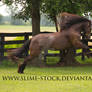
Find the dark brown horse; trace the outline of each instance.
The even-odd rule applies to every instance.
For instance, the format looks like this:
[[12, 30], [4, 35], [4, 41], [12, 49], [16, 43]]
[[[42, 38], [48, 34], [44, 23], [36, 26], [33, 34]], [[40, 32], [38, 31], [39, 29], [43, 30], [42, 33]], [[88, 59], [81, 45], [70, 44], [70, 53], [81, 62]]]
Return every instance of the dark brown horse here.
[[[77, 25], [78, 30], [75, 31], [81, 33], [79, 34], [85, 35], [85, 31], [83, 30], [87, 29], [87, 26], [83, 25], [79, 25], [84, 22], [83, 19], [84, 21], [84, 17], [78, 15], [72, 14], [65, 12], [64, 13], [60, 13], [58, 16], [58, 23], [60, 28], [60, 32], [64, 31], [68, 28], [69, 28], [70, 25], [74, 25], [78, 23], [78, 27]], [[69, 50], [65, 49], [67, 50], [64, 50], [60, 51], [61, 55], [60, 62], [59, 60], [58, 64], [62, 64], [64, 56], [68, 53]], [[86, 23], [90, 23], [88, 24], [91, 25], [91, 21], [90, 21]], [[88, 27], [91, 29], [91, 26]], [[85, 38], [86, 40], [86, 35]], [[70, 29], [70, 31], [71, 31], [71, 30]]]
[[29, 41], [25, 43], [22, 47], [18, 49], [12, 50], [12, 52], [9, 57], [14, 58], [14, 59], [20, 57], [22, 52], [29, 47], [30, 53], [30, 55], [29, 56], [25, 58], [23, 63], [19, 65], [18, 69], [18, 73], [23, 73], [23, 72], [28, 61], [30, 61], [36, 57], [40, 55], [41, 51], [45, 50], [46, 49], [52, 48], [58, 50], [63, 50], [68, 49], [72, 47], [77, 48], [87, 49], [87, 50], [89, 49], [88, 46], [84, 45], [80, 40], [81, 34], [80, 36], [80, 31], [77, 30], [81, 30], [82, 33], [82, 31], [85, 32], [86, 37], [88, 38], [90, 37], [91, 29], [91, 25], [89, 20], [85, 18], [81, 17], [79, 17], [79, 18], [71, 20], [71, 22], [68, 22], [68, 23], [63, 30], [64, 31], [54, 33], [46, 34], [40, 34], [35, 36]]

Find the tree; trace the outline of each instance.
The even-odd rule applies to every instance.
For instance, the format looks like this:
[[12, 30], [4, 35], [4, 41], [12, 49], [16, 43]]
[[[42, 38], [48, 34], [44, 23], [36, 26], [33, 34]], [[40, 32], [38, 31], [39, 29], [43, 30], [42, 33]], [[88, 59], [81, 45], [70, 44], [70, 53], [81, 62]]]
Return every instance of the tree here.
[[[62, 12], [67, 12], [74, 13], [78, 14], [76, 13], [80, 12], [79, 6], [75, 3], [77, 5], [75, 5], [70, 1], [72, 0], [44, 0], [44, 2], [42, 6], [42, 12], [46, 13], [49, 19], [52, 19], [50, 20], [54, 21], [56, 28], [57, 32], [58, 31], [57, 22], [57, 15]], [[73, 6], [73, 7], [72, 8], [72, 6]]]
[[92, 7], [91, 3], [92, 5], [92, 0], [43, 0], [42, 9], [41, 8], [42, 12], [46, 13], [46, 14], [50, 20], [54, 21], [56, 26], [56, 30], [58, 31], [57, 23], [57, 19], [56, 18], [59, 13], [64, 12], [72, 13], [77, 14], [82, 16], [83, 14], [86, 15], [89, 13], [87, 12], [91, 12], [88, 14], [92, 15], [91, 11], [92, 13]]
[[[16, 8], [15, 15], [15, 17], [20, 18], [21, 18], [26, 21], [26, 20], [30, 20], [28, 19], [32, 18], [32, 34], [35, 35], [39, 33], [40, 33], [40, 8], [41, 0], [4, 0], [3, 3], [8, 4], [6, 5], [11, 6], [15, 8]], [[21, 8], [19, 11], [19, 7], [21, 7]]]
[[63, 0], [44, 0], [42, 6], [41, 11], [47, 15], [50, 20], [54, 22], [56, 27], [56, 31], [58, 31], [57, 23], [57, 19], [56, 16], [59, 15], [57, 14], [61, 12], [61, 7], [59, 7], [62, 1]]
[[40, 2], [42, 1], [38, 0], [32, 0], [32, 25], [33, 35], [35, 35], [39, 33], [40, 33]]

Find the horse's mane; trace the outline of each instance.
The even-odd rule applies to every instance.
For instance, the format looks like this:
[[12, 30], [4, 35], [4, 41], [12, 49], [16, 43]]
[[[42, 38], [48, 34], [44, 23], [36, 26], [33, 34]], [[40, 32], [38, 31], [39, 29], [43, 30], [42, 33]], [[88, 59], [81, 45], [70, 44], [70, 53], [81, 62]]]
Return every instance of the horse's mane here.
[[60, 30], [64, 30], [69, 28], [74, 25], [82, 22], [90, 22], [87, 18], [73, 14], [67, 13], [61, 13], [60, 18], [61, 16], [60, 20], [61, 18], [60, 23]]

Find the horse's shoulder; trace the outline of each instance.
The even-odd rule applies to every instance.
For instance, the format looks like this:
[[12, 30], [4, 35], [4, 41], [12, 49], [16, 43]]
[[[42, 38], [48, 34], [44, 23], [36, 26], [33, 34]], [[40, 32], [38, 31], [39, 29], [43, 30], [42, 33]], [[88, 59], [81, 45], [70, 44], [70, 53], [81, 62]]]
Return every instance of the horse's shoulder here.
[[70, 32], [66, 35], [71, 39], [76, 39], [74, 38], [80, 39], [80, 35], [81, 37], [80, 33], [73, 31]]

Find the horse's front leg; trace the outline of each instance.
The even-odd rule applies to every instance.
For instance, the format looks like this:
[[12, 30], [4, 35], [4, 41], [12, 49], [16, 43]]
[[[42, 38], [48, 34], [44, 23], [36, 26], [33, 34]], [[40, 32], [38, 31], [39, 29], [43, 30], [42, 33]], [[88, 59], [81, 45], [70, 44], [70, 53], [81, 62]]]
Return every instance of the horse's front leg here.
[[85, 52], [84, 52], [87, 56], [88, 58], [89, 56], [88, 57], [89, 52], [91, 52], [90, 48], [86, 45], [81, 42], [80, 40], [77, 40], [73, 42], [73, 46], [76, 48], [81, 49], [85, 49]]
[[77, 48], [82, 49], [80, 48], [84, 49], [89, 50], [89, 47], [81, 42], [82, 41], [77, 40], [72, 43], [75, 48]]

